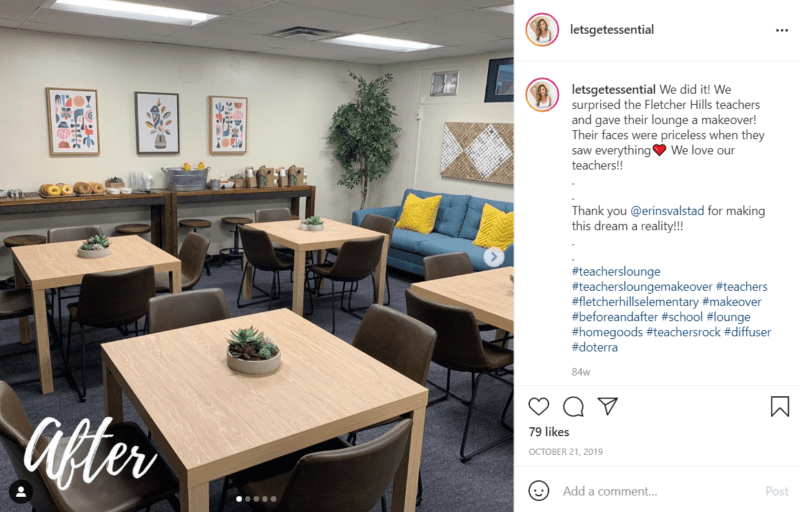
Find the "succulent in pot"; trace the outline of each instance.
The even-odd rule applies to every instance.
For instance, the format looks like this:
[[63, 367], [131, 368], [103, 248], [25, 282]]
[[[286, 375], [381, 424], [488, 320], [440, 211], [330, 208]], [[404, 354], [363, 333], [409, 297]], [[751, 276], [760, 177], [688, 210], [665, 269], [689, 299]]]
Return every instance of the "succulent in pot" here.
[[229, 344], [227, 354], [228, 365], [231, 369], [248, 374], [265, 374], [276, 370], [280, 364], [280, 349], [271, 339], [252, 327], [231, 332], [231, 339], [227, 340]]
[[110, 249], [111, 242], [107, 237], [100, 235], [96, 235], [85, 241], [78, 249], [78, 254], [80, 257], [92, 259], [108, 256]]
[[301, 229], [311, 231], [320, 231], [324, 229], [324, 221], [318, 216], [313, 216], [301, 221]]

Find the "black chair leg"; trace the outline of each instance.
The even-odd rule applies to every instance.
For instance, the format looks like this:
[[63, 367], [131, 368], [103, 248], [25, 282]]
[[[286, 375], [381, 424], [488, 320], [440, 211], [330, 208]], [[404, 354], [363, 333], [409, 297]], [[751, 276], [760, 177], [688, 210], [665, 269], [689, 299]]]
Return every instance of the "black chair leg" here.
[[387, 512], [387, 506], [385, 496], [384, 494], [382, 497], [381, 495], [381, 508], [382, 512]]
[[451, 394], [450, 392], [451, 370], [447, 369], [446, 387], [444, 388], [434, 383], [429, 380], [428, 383], [442, 390], [446, 393], [444, 395], [438, 398], [428, 401], [428, 407], [435, 404], [442, 402], [448, 399]]
[[[488, 374], [488, 372], [481, 372], [475, 379], [472, 391], [472, 396], [470, 403], [461, 446], [460, 453], [461, 462], [465, 463], [475, 456], [503, 443], [510, 440], [513, 440], [513, 433], [499, 440], [481, 448], [467, 455], [465, 451], [469, 428], [473, 412], [479, 384], [482, 377]], [[504, 418], [511, 401], [507, 402], [507, 403], [503, 413], [503, 419], [500, 423], [504, 423]]]
[[83, 324], [79, 323], [80, 329], [81, 358], [82, 376], [81, 378], [82, 382], [82, 389], [78, 393], [78, 397], [80, 402], [86, 402], [87, 391], [86, 380], [86, 372], [85, 343], [84, 328]]
[[219, 505], [218, 512], [223, 512], [227, 494], [228, 491], [231, 486], [231, 481], [229, 476], [226, 476], [224, 480], [222, 492]]
[[171, 495], [166, 498], [169, 503], [175, 512], [180, 512], [180, 503], [176, 496], [175, 495]]

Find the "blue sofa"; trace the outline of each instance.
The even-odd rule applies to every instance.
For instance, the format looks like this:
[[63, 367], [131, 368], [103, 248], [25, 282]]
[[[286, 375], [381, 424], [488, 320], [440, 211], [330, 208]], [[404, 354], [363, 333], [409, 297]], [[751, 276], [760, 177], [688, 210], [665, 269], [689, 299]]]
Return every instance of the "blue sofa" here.
[[[410, 189], [405, 191], [401, 206], [382, 207], [354, 211], [352, 215], [352, 224], [359, 226], [367, 214], [374, 214], [399, 219], [403, 205], [410, 192], [422, 199], [437, 195], [442, 196], [434, 228], [430, 234], [423, 234], [399, 228], [395, 229], [388, 255], [388, 266], [424, 276], [422, 261], [425, 256], [444, 253], [463, 252], [468, 254], [475, 270], [486, 270], [491, 268], [485, 262], [483, 257], [485, 250], [472, 244], [479, 230], [484, 205], [488, 203], [505, 213], [513, 211], [513, 203], [491, 200], [465, 195], [458, 195], [430, 192]], [[514, 243], [505, 250], [505, 258], [502, 266], [513, 266]]]

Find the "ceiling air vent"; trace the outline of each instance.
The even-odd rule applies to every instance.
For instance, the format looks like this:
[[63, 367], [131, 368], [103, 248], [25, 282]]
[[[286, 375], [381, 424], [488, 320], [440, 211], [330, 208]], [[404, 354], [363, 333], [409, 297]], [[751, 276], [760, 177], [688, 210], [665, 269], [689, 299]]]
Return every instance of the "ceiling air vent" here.
[[300, 26], [296, 26], [266, 34], [267, 36], [287, 39], [307, 41], [311, 41], [333, 37], [340, 34], [335, 32], [321, 29]]

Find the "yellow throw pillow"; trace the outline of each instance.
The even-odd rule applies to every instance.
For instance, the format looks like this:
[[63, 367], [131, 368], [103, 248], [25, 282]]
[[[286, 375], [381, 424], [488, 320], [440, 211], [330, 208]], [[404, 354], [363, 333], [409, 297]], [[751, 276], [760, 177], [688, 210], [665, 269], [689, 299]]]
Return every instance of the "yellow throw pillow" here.
[[514, 240], [514, 212], [505, 213], [487, 203], [484, 206], [480, 227], [476, 238], [473, 244], [479, 247], [486, 248], [497, 247], [504, 251]]
[[440, 195], [430, 197], [426, 199], [422, 199], [410, 193], [407, 197], [399, 220], [397, 224], [398, 228], [414, 231], [425, 234], [430, 234], [433, 230], [442, 196]]

